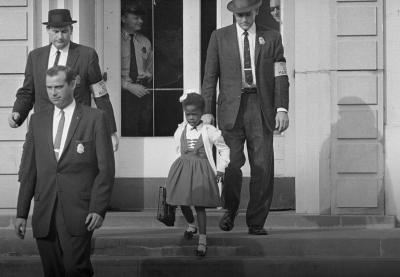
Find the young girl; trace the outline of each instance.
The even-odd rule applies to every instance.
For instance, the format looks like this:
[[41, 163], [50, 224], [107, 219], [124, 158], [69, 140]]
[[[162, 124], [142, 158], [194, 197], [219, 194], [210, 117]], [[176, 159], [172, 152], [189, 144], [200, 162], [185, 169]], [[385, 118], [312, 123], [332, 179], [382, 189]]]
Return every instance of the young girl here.
[[[181, 206], [182, 212], [188, 224], [188, 226], [184, 234], [185, 239], [192, 239], [197, 230], [192, 210], [190, 206], [194, 206], [196, 211], [199, 230], [199, 237], [196, 255], [203, 256], [206, 254], [207, 245], [206, 240], [206, 213], [205, 208], [216, 207], [220, 205], [219, 190], [217, 184], [217, 178], [223, 178], [225, 169], [229, 162], [229, 148], [225, 143], [220, 131], [213, 126], [203, 124], [201, 120], [205, 105], [203, 97], [196, 93], [185, 93], [180, 99], [185, 115], [186, 120], [178, 126], [174, 136], [177, 147], [177, 151], [181, 155], [172, 165], [169, 172], [166, 184], [167, 192], [167, 203], [171, 205]], [[212, 148], [214, 144], [217, 150], [217, 154], [220, 158], [220, 162], [217, 169], [214, 162]]]

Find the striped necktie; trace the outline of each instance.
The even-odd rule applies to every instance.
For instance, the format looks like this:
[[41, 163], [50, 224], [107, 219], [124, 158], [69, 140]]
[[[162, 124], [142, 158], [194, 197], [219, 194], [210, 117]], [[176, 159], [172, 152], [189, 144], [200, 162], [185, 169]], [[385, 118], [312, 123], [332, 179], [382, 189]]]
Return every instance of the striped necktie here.
[[53, 67], [58, 65], [59, 60], [61, 52], [58, 50], [57, 49], [55, 61], [54, 62]]
[[59, 122], [56, 135], [54, 142], [54, 150], [57, 161], [58, 161], [60, 156], [60, 152], [61, 140], [64, 126], [65, 120], [65, 114], [63, 110], [60, 111], [61, 116]]
[[252, 85], [253, 83], [252, 69], [251, 65], [250, 48], [248, 37], [248, 32], [246, 31], [242, 34], [244, 34], [244, 66], [245, 80], [248, 85]]

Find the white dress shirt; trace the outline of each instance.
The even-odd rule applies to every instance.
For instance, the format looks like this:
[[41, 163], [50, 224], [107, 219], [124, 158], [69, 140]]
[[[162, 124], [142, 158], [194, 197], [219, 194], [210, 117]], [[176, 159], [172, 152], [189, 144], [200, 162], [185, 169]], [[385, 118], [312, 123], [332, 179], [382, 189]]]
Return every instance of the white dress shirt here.
[[[251, 65], [252, 68], [253, 84], [251, 87], [255, 87], [256, 85], [255, 59], [255, 54], [256, 32], [256, 25], [254, 22], [248, 31], [247, 29], [250, 49]], [[237, 34], [239, 46], [240, 58], [241, 61], [242, 83], [243, 88], [248, 87], [250, 87], [250, 85], [246, 83], [245, 79], [244, 66], [244, 40], [245, 36], [244, 33], [245, 31], [240, 27], [238, 23], [236, 23]]]
[[[62, 49], [58, 50], [61, 52], [60, 55], [59, 62], [58, 60], [58, 65], [66, 66], [68, 55], [70, 43], [67, 46]], [[52, 44], [50, 50], [48, 64], [48, 69], [52, 67], [53, 67], [56, 57], [58, 49]]]
[[[63, 109], [65, 118], [64, 126], [63, 130], [59, 152], [59, 157], [61, 157], [64, 148], [67, 135], [70, 125], [72, 118], [76, 105], [75, 100], [73, 100], [68, 106]], [[55, 139], [58, 127], [59, 122], [61, 118], [61, 110], [57, 107], [55, 106], [54, 110], [53, 119], [53, 133], [52, 131], [53, 139], [53, 144]]]
[[[252, 69], [253, 83], [252, 87], [256, 87], [256, 83], [255, 62], [255, 54], [256, 32], [256, 25], [254, 22], [251, 27], [247, 30], [250, 49], [251, 65]], [[240, 27], [238, 23], [236, 23], [237, 34], [239, 46], [240, 58], [241, 62], [242, 82], [242, 86], [243, 88], [247, 87], [251, 87], [247, 84], [245, 80], [244, 65], [244, 39], [245, 35], [244, 34], [244, 30]], [[276, 109], [279, 112], [287, 112], [287, 109], [280, 107]]]

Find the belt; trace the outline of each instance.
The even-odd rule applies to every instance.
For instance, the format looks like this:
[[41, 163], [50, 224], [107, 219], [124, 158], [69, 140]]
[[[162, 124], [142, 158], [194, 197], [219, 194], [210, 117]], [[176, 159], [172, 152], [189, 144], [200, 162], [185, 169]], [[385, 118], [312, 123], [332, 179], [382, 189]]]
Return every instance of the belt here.
[[257, 93], [257, 88], [255, 87], [250, 87], [246, 88], [242, 88], [241, 90], [243, 94], [253, 94]]

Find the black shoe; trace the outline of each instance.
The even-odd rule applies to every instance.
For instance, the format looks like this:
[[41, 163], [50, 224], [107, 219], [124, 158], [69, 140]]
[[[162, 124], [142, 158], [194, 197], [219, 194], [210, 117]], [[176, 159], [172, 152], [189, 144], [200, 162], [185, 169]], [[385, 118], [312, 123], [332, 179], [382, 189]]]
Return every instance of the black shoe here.
[[197, 227], [194, 231], [190, 231], [186, 230], [184, 233], [184, 237], [186, 240], [190, 240], [194, 238], [193, 237], [197, 232]]
[[219, 225], [220, 229], [224, 231], [228, 231], [232, 230], [234, 226], [234, 222], [235, 218], [237, 215], [238, 214], [236, 210], [235, 212], [230, 211], [226, 211], [220, 220]]
[[248, 234], [253, 235], [268, 235], [268, 232], [262, 227], [249, 227], [248, 232]]
[[196, 256], [199, 256], [204, 257], [206, 255], [207, 249], [207, 245], [200, 243], [199, 243], [198, 247], [195, 251]]

